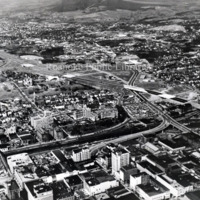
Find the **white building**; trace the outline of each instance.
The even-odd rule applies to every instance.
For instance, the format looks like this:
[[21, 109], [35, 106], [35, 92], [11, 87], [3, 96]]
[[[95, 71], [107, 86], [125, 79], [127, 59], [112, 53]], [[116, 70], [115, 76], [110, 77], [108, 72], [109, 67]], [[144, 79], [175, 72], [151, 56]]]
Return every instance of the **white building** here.
[[42, 128], [48, 128], [49, 126], [49, 125], [53, 123], [53, 117], [51, 112], [47, 111], [46, 113], [45, 111], [43, 115], [39, 115], [31, 117], [31, 124], [35, 129], [36, 130], [40, 130]]
[[148, 151], [153, 154], [158, 154], [160, 152], [158, 147], [157, 147], [153, 144], [149, 142], [147, 142], [144, 146], [144, 148]]
[[136, 186], [138, 185], [147, 183], [149, 180], [149, 175], [148, 175], [145, 173], [141, 173], [134, 175], [130, 175], [130, 188], [135, 191], [136, 190]]
[[119, 182], [113, 178], [111, 179], [109, 181], [109, 179], [106, 181], [100, 182], [95, 179], [90, 179], [84, 182], [84, 187], [85, 191], [91, 196], [95, 196], [93, 195], [99, 194], [106, 191], [107, 190], [111, 188], [119, 186]]
[[170, 192], [173, 196], [177, 198], [178, 197], [185, 194], [187, 192], [185, 188], [179, 184], [174, 180], [173, 180], [169, 177], [166, 175], [159, 175], [161, 176], [157, 176], [156, 180], [157, 178], [157, 182], [158, 181], [170, 190]]
[[87, 176], [82, 175], [83, 185], [85, 192], [91, 196], [102, 193], [111, 188], [119, 186], [119, 182], [112, 176], [108, 174], [104, 171], [103, 170], [99, 170], [94, 172], [93, 173], [89, 175], [91, 176], [85, 175]]
[[31, 77], [26, 77], [23, 81], [24, 86], [25, 86], [29, 87], [33, 85], [33, 81]]
[[140, 185], [136, 186], [136, 192], [139, 196], [141, 198], [147, 200], [162, 200], [169, 199], [170, 197], [170, 191], [168, 190], [162, 190], [159, 188], [150, 184], [146, 185]]
[[24, 187], [24, 183], [37, 179], [38, 179], [37, 175], [34, 172], [35, 165], [34, 165], [33, 161], [32, 161], [27, 153], [21, 153], [23, 154], [18, 154], [10, 156], [7, 157], [7, 162], [11, 171], [13, 174], [17, 182], [20, 187], [20, 189], [23, 189]]
[[130, 164], [130, 153], [127, 149], [119, 147], [115, 149], [114, 149], [112, 153], [111, 161], [112, 165], [112, 173], [114, 174], [119, 173], [119, 172], [121, 168], [121, 167], [126, 166]]
[[81, 149], [76, 149], [72, 151], [72, 158], [74, 162], [80, 162], [85, 160], [89, 160], [91, 158], [91, 154], [90, 153], [89, 148], [85, 148]]
[[6, 128], [5, 133], [5, 135], [13, 134], [16, 133], [16, 125], [12, 124], [11, 126]]

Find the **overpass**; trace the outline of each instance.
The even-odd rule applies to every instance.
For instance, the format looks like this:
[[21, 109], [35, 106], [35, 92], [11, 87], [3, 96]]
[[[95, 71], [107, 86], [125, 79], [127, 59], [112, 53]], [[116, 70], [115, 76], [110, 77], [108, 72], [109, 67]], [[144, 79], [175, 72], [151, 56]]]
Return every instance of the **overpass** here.
[[93, 156], [98, 150], [98, 149], [102, 148], [107, 145], [111, 143], [121, 143], [129, 140], [136, 139], [142, 136], [147, 136], [152, 134], [156, 134], [154, 133], [161, 131], [166, 128], [170, 125], [164, 118], [161, 119], [163, 120], [162, 123], [160, 125], [152, 129], [136, 133], [120, 137], [116, 139], [115, 139], [105, 142], [100, 143], [96, 145], [90, 147], [90, 151]]
[[157, 96], [161, 98], [171, 100], [176, 103], [181, 104], [183, 104], [190, 103], [190, 102], [184, 99], [174, 96], [176, 95], [165, 94], [167, 93], [162, 93], [157, 91], [149, 90], [139, 87], [131, 85], [124, 85], [124, 88], [130, 90], [138, 92], [140, 92], [148, 94]]

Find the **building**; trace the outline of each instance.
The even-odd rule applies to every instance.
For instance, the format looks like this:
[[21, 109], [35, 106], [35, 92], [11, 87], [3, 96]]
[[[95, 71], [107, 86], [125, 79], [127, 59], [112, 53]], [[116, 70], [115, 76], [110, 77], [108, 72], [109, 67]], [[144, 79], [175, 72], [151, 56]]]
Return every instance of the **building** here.
[[186, 192], [185, 188], [178, 183], [174, 180], [169, 177], [170, 176], [164, 175], [158, 175], [156, 179], [162, 184], [169, 189], [171, 194], [172, 194], [172, 196], [176, 198], [185, 194]]
[[36, 130], [40, 130], [42, 128], [49, 128], [49, 127], [53, 122], [53, 117], [51, 112], [49, 111], [45, 111], [44, 114], [40, 115], [32, 116], [31, 119], [31, 124], [34, 128]]
[[158, 147], [157, 147], [153, 144], [149, 142], [147, 142], [144, 146], [145, 149], [151, 153], [154, 154], [154, 155], [159, 153], [160, 152]]
[[35, 179], [38, 179], [38, 177], [35, 172], [35, 166], [33, 162], [27, 153], [21, 153], [23, 154], [18, 154], [10, 156], [7, 157], [7, 162], [11, 171], [13, 174], [18, 185], [19, 185], [20, 189], [23, 189], [24, 187], [24, 183], [31, 181]]
[[73, 175], [75, 176], [66, 177], [64, 180], [67, 186], [73, 190], [76, 190], [83, 189], [83, 182], [79, 176], [77, 175]]
[[149, 175], [143, 172], [143, 173], [136, 174], [134, 175], [130, 175], [130, 188], [135, 191], [137, 185], [144, 184], [148, 183], [149, 179]]
[[53, 138], [50, 133], [51, 131], [50, 130], [45, 128], [42, 128], [36, 132], [37, 134], [37, 139], [42, 142], [50, 142], [48, 141], [53, 140]]
[[130, 153], [127, 149], [120, 147], [118, 147], [114, 149], [112, 153], [111, 159], [112, 167], [112, 172], [114, 175], [117, 171], [119, 174], [120, 169], [125, 166], [129, 165], [130, 161]]
[[82, 110], [77, 110], [73, 112], [72, 117], [74, 120], [82, 120], [84, 118], [84, 114]]
[[75, 199], [74, 192], [72, 192], [72, 190], [67, 187], [64, 181], [60, 181], [58, 182], [54, 182], [50, 184], [50, 185], [53, 190], [53, 199], [56, 200], [73, 200]]
[[130, 175], [137, 174], [138, 170], [135, 166], [129, 165], [130, 166], [125, 166], [120, 169], [120, 180], [124, 182], [125, 183], [129, 183], [130, 179]]
[[137, 168], [142, 172], [145, 172], [152, 177], [154, 177], [155, 179], [156, 175], [159, 175], [164, 174], [164, 171], [163, 171], [159, 168], [151, 163], [147, 161], [144, 161], [136, 163]]
[[61, 140], [65, 138], [66, 137], [64, 131], [61, 129], [57, 127], [55, 128], [51, 131], [50, 132], [51, 136], [55, 139], [57, 140]]
[[0, 152], [5, 152], [9, 150], [10, 145], [8, 144], [0, 144]]
[[74, 162], [79, 162], [87, 160], [91, 158], [91, 154], [90, 153], [89, 148], [84, 148], [82, 149], [76, 149], [72, 151], [72, 158]]
[[26, 77], [25, 79], [24, 77], [23, 84], [24, 86], [29, 87], [33, 85], [33, 81], [31, 77]]
[[41, 180], [35, 180], [28, 182], [25, 184], [25, 188], [27, 192], [28, 196], [28, 200], [54, 200], [53, 195], [53, 191], [52, 189], [48, 184], [44, 183], [44, 181], [40, 179]]
[[93, 196], [97, 194], [99, 194], [107, 191], [108, 189], [113, 188], [119, 186], [119, 182], [112, 176], [107, 174], [107, 173], [102, 170], [97, 170], [99, 171], [96, 171], [91, 174], [84, 176], [84, 175], [82, 176], [83, 182], [84, 190], [88, 195]]
[[11, 126], [6, 128], [5, 133], [5, 135], [14, 134], [16, 133], [16, 125], [12, 124]]
[[154, 179], [150, 178], [148, 182], [149, 183], [141, 184], [140, 184], [135, 187], [135, 191], [141, 199], [150, 200], [161, 200], [170, 199], [170, 192], [168, 188], [167, 188], [163, 185]]
[[85, 105], [83, 107], [83, 114], [84, 118], [89, 119], [91, 116], [91, 108], [90, 108]]
[[96, 112], [97, 113], [99, 118], [101, 119], [108, 118], [116, 118], [118, 115], [118, 110], [115, 108], [105, 108]]
[[17, 183], [13, 178], [12, 180], [6, 183], [6, 193], [9, 199], [12, 200], [16, 200], [20, 198], [20, 189]]
[[176, 140], [174, 139], [175, 140], [162, 139], [161, 141], [161, 138], [158, 142], [160, 145], [169, 151], [174, 152], [180, 151], [185, 149], [186, 147], [186, 142], [181, 138], [180, 138]]
[[97, 160], [97, 162], [104, 170], [108, 170], [111, 166], [111, 155], [104, 155], [102, 156], [98, 158], [97, 158], [96, 162]]

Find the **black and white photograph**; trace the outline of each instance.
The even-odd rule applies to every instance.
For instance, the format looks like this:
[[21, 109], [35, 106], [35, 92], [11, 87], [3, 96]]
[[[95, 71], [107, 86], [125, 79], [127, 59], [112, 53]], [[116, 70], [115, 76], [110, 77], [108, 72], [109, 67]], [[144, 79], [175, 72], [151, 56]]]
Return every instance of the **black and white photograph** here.
[[200, 0], [0, 0], [0, 200], [200, 200]]

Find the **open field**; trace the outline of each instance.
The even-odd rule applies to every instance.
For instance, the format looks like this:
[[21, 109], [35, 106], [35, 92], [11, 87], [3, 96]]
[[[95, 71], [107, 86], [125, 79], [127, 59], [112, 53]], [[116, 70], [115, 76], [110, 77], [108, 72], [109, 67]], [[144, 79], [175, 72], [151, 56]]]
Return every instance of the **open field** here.
[[[36, 60], [25, 60], [16, 55], [10, 54], [4, 51], [0, 51], [0, 57], [5, 60], [7, 64], [2, 67], [0, 67], [0, 72], [6, 70], [12, 70], [20, 72], [24, 72], [38, 74], [42, 75], [57, 76], [67, 74], [72, 74], [80, 76], [93, 73], [96, 73], [96, 71], [92, 70], [89, 66], [85, 65], [78, 66], [71, 69], [69, 66], [62, 64], [64, 63], [50, 64], [43, 64], [40, 62]], [[23, 67], [21, 66], [25, 64], [30, 64], [34, 66], [32, 67]]]

